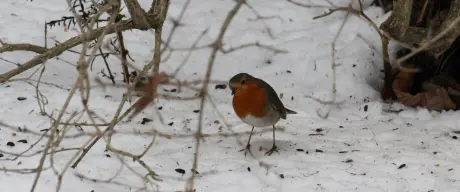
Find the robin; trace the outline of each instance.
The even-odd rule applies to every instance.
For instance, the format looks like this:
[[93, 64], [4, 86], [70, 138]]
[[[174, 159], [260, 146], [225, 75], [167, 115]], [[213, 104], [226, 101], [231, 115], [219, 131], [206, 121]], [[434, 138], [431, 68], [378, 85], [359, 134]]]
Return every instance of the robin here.
[[239, 73], [231, 78], [229, 81], [229, 87], [234, 95], [232, 103], [236, 115], [245, 123], [253, 126], [249, 138], [246, 148], [239, 151], [245, 150], [245, 157], [247, 151], [252, 154], [250, 150], [250, 142], [254, 127], [258, 127], [273, 126], [273, 147], [264, 154], [269, 155], [278, 150], [275, 144], [275, 125], [281, 118], [286, 119], [287, 114], [298, 114], [295, 111], [285, 108], [274, 89], [269, 84], [262, 80], [254, 77], [246, 73]]

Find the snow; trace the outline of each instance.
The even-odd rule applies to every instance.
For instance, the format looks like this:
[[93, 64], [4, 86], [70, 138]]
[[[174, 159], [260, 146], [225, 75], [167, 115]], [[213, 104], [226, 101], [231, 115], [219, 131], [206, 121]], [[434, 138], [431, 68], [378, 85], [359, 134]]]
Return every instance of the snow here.
[[[312, 17], [325, 13], [326, 9], [308, 9], [296, 6], [286, 1], [272, 0], [248, 0], [261, 16], [276, 16], [272, 19], [250, 21], [258, 16], [244, 5], [234, 19], [224, 38], [226, 48], [257, 41], [290, 52], [286, 54], [275, 54], [269, 50], [252, 47], [226, 54], [219, 54], [212, 73], [212, 79], [226, 82], [232, 76], [239, 72], [246, 72], [263, 79], [284, 95], [282, 100], [286, 107], [299, 112], [276, 124], [285, 130], [276, 134], [276, 142], [281, 151], [270, 156], [263, 155], [271, 147], [272, 135], [270, 130], [262, 134], [254, 134], [251, 141], [254, 158], [239, 151], [248, 138], [247, 134], [236, 138], [219, 136], [208, 137], [203, 140], [200, 149], [195, 189], [202, 192], [215, 191], [323, 191], [394, 192], [437, 191], [452, 192], [460, 189], [459, 141], [455, 139], [460, 122], [459, 113], [451, 111], [436, 112], [417, 108], [407, 108], [398, 103], [388, 104], [381, 101], [378, 90], [382, 87], [382, 61], [380, 55], [380, 40], [376, 32], [365, 22], [354, 16], [349, 17], [336, 43], [337, 81], [337, 105], [323, 105], [311, 97], [329, 101], [332, 97], [331, 44], [344, 19], [345, 14], [340, 12], [313, 21]], [[132, 134], [115, 134], [112, 140], [113, 147], [136, 154], [141, 153], [152, 137], [135, 133], [156, 130], [173, 135], [172, 140], [157, 136], [154, 145], [142, 159], [163, 179], [139, 191], [183, 191], [191, 172], [196, 141], [190, 137], [174, 137], [174, 135], [192, 134], [197, 130], [198, 114], [192, 111], [199, 108], [199, 100], [181, 101], [160, 99], [154, 106], [148, 108], [131, 122], [121, 122], [115, 129]], [[34, 87], [23, 81], [14, 81], [0, 85], [0, 121], [13, 127], [0, 126], [0, 166], [9, 169], [36, 168], [41, 154], [33, 155], [44, 148], [47, 139], [41, 141], [22, 157], [16, 158], [8, 153], [20, 153], [40, 138], [40, 130], [51, 127], [50, 119], [40, 114]], [[90, 151], [76, 169], [68, 169], [63, 177], [60, 191], [72, 192], [91, 191], [99, 192], [136, 191], [144, 187], [145, 169], [130, 158], [119, 159], [116, 154], [105, 152], [105, 141], [101, 140]], [[7, 43], [31, 43], [44, 46], [44, 22], [70, 15], [66, 1], [50, 0], [21, 1], [1, 0], [0, 39]], [[209, 28], [209, 32], [201, 39], [199, 45], [209, 44], [217, 37], [222, 21], [235, 2], [228, 0], [193, 0], [185, 13], [182, 27], [178, 28], [171, 44], [175, 48], [189, 48], [204, 29]], [[41, 83], [40, 89], [47, 99], [46, 111], [56, 116], [63, 104], [76, 78], [75, 65], [78, 55], [66, 51], [56, 59], [48, 59], [42, 81], [59, 85], [63, 89]], [[214, 85], [210, 85], [210, 93], [217, 110], [206, 104], [203, 132], [207, 134], [230, 133], [223, 123], [227, 122], [234, 132], [250, 131], [250, 126], [243, 124], [232, 110], [230, 89], [214, 89]], [[108, 57], [119, 85], [103, 88], [94, 84], [89, 102], [90, 109], [105, 121], [111, 121], [126, 88], [122, 86], [122, 77], [118, 59]], [[153, 57], [153, 32], [132, 30], [123, 33], [127, 46], [139, 69]], [[71, 161], [77, 151], [73, 150], [55, 154], [53, 168], [48, 157], [36, 190], [41, 192], [56, 191], [58, 178], [52, 169], [60, 173]], [[193, 52], [187, 63], [177, 75], [183, 80], [201, 79], [205, 73], [210, 49], [202, 49]], [[1, 191], [30, 191], [35, 175], [7, 172], [0, 173]], [[79, 34], [72, 28], [66, 33], [61, 25], [48, 31], [48, 47]], [[171, 74], [187, 55], [187, 51], [176, 51], [161, 66], [161, 70]], [[371, 6], [369, 1], [364, 1], [365, 13], [379, 25], [388, 17], [380, 8]], [[35, 54], [27, 52], [0, 53], [1, 58], [20, 63], [33, 58]], [[60, 147], [75, 148], [83, 146], [91, 137], [66, 138]], [[168, 18], [177, 18], [185, 1], [171, 1]], [[72, 100], [64, 117], [64, 121], [74, 112], [83, 110], [78, 96]], [[101, 77], [100, 71], [105, 68], [104, 61], [97, 59], [89, 78]], [[14, 68], [14, 64], [0, 60], [0, 71], [5, 72]], [[168, 19], [163, 33], [166, 37], [173, 26]], [[333, 0], [334, 5], [346, 6], [349, 1]], [[325, 1], [302, 1], [297, 2], [328, 5]], [[153, 119], [151, 123], [139, 124], [144, 116]], [[88, 117], [81, 114], [75, 118], [81, 122], [87, 121]], [[26, 128], [36, 134], [17, 131], [16, 127]], [[147, 8], [151, 1], [139, 0], [143, 7]], [[68, 134], [79, 133], [78, 128], [72, 126]], [[35, 71], [31, 70], [15, 78], [26, 77]], [[162, 123], [155, 109], [161, 106]], [[325, 120], [318, 115], [331, 111]], [[185, 175], [175, 172], [178, 168], [186, 170]], [[94, 131], [94, 127], [81, 127], [85, 131]], [[193, 91], [186, 91], [180, 95], [194, 95]], [[8, 140], [16, 143], [14, 147], [7, 146]], [[268, 35], [266, 25], [270, 28], [273, 38]], [[27, 144], [15, 142], [26, 138]], [[18, 101], [16, 97], [28, 97], [23, 101]], [[314, 135], [320, 128], [323, 135]], [[81, 179], [78, 174], [91, 179]], [[108, 79], [102, 78], [104, 82], [111, 83]], [[372, 45], [367, 44], [360, 36]]]

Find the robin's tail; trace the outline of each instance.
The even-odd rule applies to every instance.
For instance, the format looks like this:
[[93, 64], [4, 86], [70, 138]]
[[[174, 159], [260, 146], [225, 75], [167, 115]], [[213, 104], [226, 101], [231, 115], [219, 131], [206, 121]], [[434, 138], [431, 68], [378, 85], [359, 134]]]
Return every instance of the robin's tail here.
[[289, 114], [297, 114], [297, 112], [289, 109], [287, 108], [285, 108], [286, 113]]

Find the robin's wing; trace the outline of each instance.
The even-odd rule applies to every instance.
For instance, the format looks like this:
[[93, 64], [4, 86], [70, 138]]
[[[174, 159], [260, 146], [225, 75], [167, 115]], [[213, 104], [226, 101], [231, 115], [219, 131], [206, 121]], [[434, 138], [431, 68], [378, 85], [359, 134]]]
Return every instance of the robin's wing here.
[[272, 107], [276, 110], [280, 112], [280, 115], [282, 119], [286, 119], [286, 111], [284, 106], [282, 102], [279, 98], [275, 90], [267, 83], [262, 80], [259, 79], [260, 83], [261, 83], [265, 90], [265, 95], [266, 95], [270, 105]]

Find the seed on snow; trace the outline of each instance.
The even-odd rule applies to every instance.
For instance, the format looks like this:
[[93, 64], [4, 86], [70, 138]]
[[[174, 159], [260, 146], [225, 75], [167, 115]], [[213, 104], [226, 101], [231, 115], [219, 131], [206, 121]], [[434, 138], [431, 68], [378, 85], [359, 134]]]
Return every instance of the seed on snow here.
[[215, 89], [226, 89], [227, 87], [227, 85], [223, 84], [217, 84], [215, 87]]
[[354, 161], [352, 159], [348, 159], [344, 161], [341, 162], [348, 163], [352, 163]]
[[143, 118], [141, 124], [143, 125], [149, 122], [152, 122], [152, 119], [147, 118]]
[[174, 170], [177, 172], [183, 174], [185, 174], [185, 170], [180, 168]]
[[402, 169], [402, 168], [406, 167], [406, 164], [401, 164], [398, 168], [398, 169]]
[[199, 172], [193, 169], [191, 169], [191, 171], [197, 173], [195, 174], [199, 174]]

